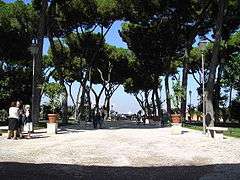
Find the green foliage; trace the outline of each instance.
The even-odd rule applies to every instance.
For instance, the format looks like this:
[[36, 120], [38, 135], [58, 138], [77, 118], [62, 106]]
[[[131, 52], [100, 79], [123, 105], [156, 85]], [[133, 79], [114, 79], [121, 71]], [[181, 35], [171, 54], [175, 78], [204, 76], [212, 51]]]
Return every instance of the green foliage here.
[[8, 112], [6, 110], [2, 109], [0, 111], [0, 121], [7, 121], [8, 117]]
[[63, 92], [63, 88], [60, 84], [56, 83], [47, 83], [45, 84], [44, 85], [44, 93], [49, 99], [49, 103], [47, 104], [51, 107], [51, 111], [54, 113], [56, 109], [60, 107], [61, 105], [61, 93]]
[[117, 47], [106, 44], [105, 44], [98, 54], [96, 63], [94, 65], [93, 74], [94, 74], [93, 78], [93, 82], [96, 84], [101, 84], [102, 80], [98, 71], [99, 69], [102, 73], [102, 76], [104, 80], [108, 81], [109, 79], [109, 83], [119, 84], [123, 83], [126, 78], [128, 77], [129, 73], [129, 61], [131, 61], [133, 57], [131, 53], [127, 50], [122, 48], [117, 48]]
[[[52, 8], [54, 12], [51, 13], [55, 14], [55, 18], [52, 18], [52, 21], [55, 22], [59, 21], [59, 24], [62, 30], [68, 32], [73, 30], [80, 26], [86, 30], [89, 30], [96, 25], [102, 26], [106, 28], [110, 26], [115, 20], [122, 19], [121, 12], [122, 11], [119, 11], [118, 1], [116, 0], [66, 0], [62, 1], [56, 1], [56, 7], [54, 3], [53, 2], [52, 6], [57, 8]], [[55, 32], [59, 33], [59, 29], [55, 28]], [[36, 7], [38, 7], [37, 4]]]
[[240, 114], [239, 116], [240, 108], [240, 98], [238, 99], [237, 97], [234, 101], [233, 99], [232, 105], [228, 108], [230, 108], [230, 112], [232, 119], [236, 120], [236, 121], [240, 122]]
[[[21, 100], [26, 104], [30, 104], [31, 102], [32, 79], [32, 70], [28, 67], [23, 67], [16, 65], [4, 64], [4, 65], [0, 66], [0, 109], [7, 109], [10, 105], [11, 101]], [[0, 63], [1, 65], [1, 60]]]
[[38, 23], [38, 18], [32, 6], [25, 4], [23, 0], [18, 0], [12, 3], [3, 3], [1, 0], [0, 7], [0, 69], [0, 108], [8, 108], [11, 102], [11, 101], [15, 101], [20, 99], [29, 104], [31, 97], [32, 72], [31, 68], [32, 60], [32, 55], [28, 49], [31, 45], [32, 39], [36, 34]]
[[202, 65], [202, 54], [201, 56], [202, 52], [204, 56], [204, 68], [207, 70], [209, 67], [211, 63], [212, 52], [213, 44], [213, 43], [208, 42], [210, 43], [207, 43], [205, 48], [203, 49], [201, 49], [198, 47], [193, 48], [190, 52], [189, 60], [188, 62], [188, 66], [194, 74], [197, 71], [201, 71]]
[[189, 106], [188, 111], [189, 115], [190, 113], [191, 119], [195, 113], [196, 115], [196, 107], [194, 106]]
[[162, 75], [167, 72], [172, 70], [172, 64], [178, 55], [182, 54], [181, 47], [181, 36], [176, 36], [176, 32], [174, 32], [174, 28], [170, 25], [166, 23], [166, 24], [147, 26], [147, 27], [134, 24], [125, 24], [122, 26], [122, 30], [120, 34], [124, 42], [128, 43], [128, 48], [133, 51], [138, 60], [140, 65], [144, 68], [147, 73], [153, 73], [157, 75]]
[[184, 90], [183, 89], [181, 85], [181, 81], [180, 80], [177, 80], [173, 81], [173, 86], [172, 84], [173, 92], [175, 94], [171, 95], [171, 99], [173, 103], [175, 109], [173, 110], [176, 112], [173, 112], [179, 114], [180, 112], [180, 108], [181, 98], [185, 96]]
[[19, 0], [12, 3], [6, 3], [0, 5], [0, 37], [1, 41], [0, 46], [0, 59], [3, 60], [8, 61], [12, 63], [25, 64], [29, 62], [32, 58], [32, 57], [28, 49], [31, 44], [32, 38], [36, 32], [38, 20], [36, 14], [33, 9], [31, 5], [26, 5], [23, 1]]
[[222, 81], [223, 84], [228, 87], [230, 86], [237, 90], [240, 90], [240, 53], [236, 54], [234, 54], [232, 55], [230, 60], [226, 62], [225, 66], [224, 67], [224, 73]]
[[232, 35], [230, 37], [227, 42], [229, 46], [234, 47], [235, 47], [240, 45], [240, 32], [237, 32]]
[[66, 44], [69, 48], [70, 52], [70, 56], [73, 57], [81, 58], [82, 62], [85, 63], [83, 62], [90, 64], [92, 63], [93, 54], [95, 54], [97, 50], [103, 48], [104, 44], [105, 44], [105, 40], [103, 39], [102, 38], [100, 33], [94, 33], [88, 32], [83, 34], [84, 33], [79, 34], [73, 33], [67, 36], [65, 40], [66, 40]]
[[0, 81], [1, 86], [0, 89], [0, 100], [2, 100], [6, 99], [10, 97], [10, 92], [6, 91], [7, 86], [8, 87], [10, 79], [11, 78], [7, 77], [5, 78], [1, 78]]

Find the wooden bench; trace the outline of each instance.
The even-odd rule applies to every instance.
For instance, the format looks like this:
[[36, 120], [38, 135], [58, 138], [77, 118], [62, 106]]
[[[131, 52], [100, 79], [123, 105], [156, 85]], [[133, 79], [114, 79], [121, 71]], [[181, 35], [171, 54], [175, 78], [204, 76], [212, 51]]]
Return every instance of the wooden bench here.
[[209, 138], [210, 137], [218, 139], [223, 139], [223, 133], [224, 131], [228, 131], [228, 128], [220, 127], [208, 127], [206, 128], [208, 131]]

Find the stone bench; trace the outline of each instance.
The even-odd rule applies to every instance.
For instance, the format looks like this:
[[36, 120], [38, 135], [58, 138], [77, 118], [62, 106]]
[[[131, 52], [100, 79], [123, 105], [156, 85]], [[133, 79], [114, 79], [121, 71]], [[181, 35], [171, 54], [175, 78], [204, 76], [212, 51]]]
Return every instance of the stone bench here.
[[8, 132], [8, 126], [0, 126], [0, 136], [5, 137], [9, 136], [8, 135], [7, 130]]
[[220, 127], [208, 127], [206, 128], [208, 131], [209, 138], [210, 137], [217, 139], [223, 139], [223, 133], [224, 131], [228, 131], [228, 128]]
[[157, 116], [145, 116], [147, 117], [143, 117], [143, 122], [145, 119], [145, 124], [155, 125], [159, 125], [160, 123], [161, 122], [159, 117]]
[[8, 126], [0, 126], [0, 130], [8, 130]]

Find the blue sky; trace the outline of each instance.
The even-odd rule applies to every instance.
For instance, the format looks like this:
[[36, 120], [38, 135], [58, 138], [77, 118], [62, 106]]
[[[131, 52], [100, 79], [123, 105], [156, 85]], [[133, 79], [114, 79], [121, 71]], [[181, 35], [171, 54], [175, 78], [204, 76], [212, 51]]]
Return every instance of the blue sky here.
[[[140, 108], [137, 102], [134, 97], [134, 96], [128, 94], [124, 92], [124, 90], [122, 86], [120, 86], [120, 87], [115, 93], [112, 98], [111, 102], [113, 106], [113, 109], [119, 112], [125, 113], [132, 112], [137, 112]], [[111, 29], [108, 33], [106, 37], [106, 40], [108, 44], [114, 45], [118, 47], [127, 48], [127, 46], [122, 40], [118, 33], [118, 31], [121, 27], [121, 22], [119, 21], [115, 22]], [[199, 86], [198, 85], [193, 78], [189, 74], [188, 89], [188, 93], [190, 89], [192, 92], [192, 104], [197, 104], [198, 95], [195, 89]], [[49, 46], [49, 43], [47, 39], [45, 39], [44, 44], [44, 54], [46, 54], [48, 50]], [[163, 87], [162, 90], [161, 99], [162, 101], [166, 100], [164, 83], [162, 83]], [[78, 88], [78, 84], [75, 83], [72, 89], [74, 97], [75, 96], [76, 96]], [[12, 2], [15, 0], [5, 0], [5, 2]], [[27, 3], [31, 2], [30, 0], [26, 0], [23, 2]], [[164, 102], [162, 107], [166, 108], [166, 104]], [[189, 103], [189, 92], [188, 94], [188, 105]], [[100, 87], [96, 86], [97, 90]], [[182, 74], [180, 69], [180, 75]], [[69, 103], [71, 103], [70, 101], [69, 99]]]

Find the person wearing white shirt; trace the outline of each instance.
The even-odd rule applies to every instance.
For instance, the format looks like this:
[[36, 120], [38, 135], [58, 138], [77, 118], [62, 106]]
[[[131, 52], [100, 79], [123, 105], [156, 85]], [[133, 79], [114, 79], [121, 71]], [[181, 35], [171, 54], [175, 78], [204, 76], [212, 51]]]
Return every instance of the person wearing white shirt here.
[[24, 131], [28, 133], [27, 139], [30, 139], [31, 138], [31, 134], [30, 133], [32, 132], [33, 128], [32, 120], [31, 116], [30, 105], [25, 105], [25, 109], [24, 122]]
[[13, 139], [15, 139], [16, 141], [17, 137], [18, 124], [19, 114], [19, 109], [20, 108], [16, 107], [16, 102], [13, 102], [12, 101], [11, 106], [9, 109], [9, 115], [8, 120], [9, 118], [8, 131], [8, 139], [11, 139], [13, 133]]

